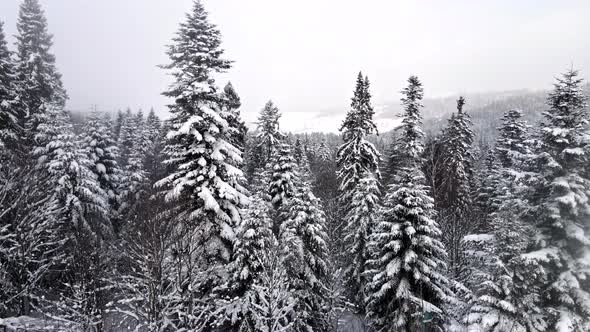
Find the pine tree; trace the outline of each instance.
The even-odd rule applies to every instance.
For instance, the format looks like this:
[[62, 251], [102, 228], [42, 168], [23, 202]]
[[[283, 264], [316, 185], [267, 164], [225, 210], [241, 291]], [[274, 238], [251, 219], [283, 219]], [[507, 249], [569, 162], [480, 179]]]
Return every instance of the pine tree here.
[[447, 196], [443, 206], [458, 209], [464, 209], [469, 205], [470, 201], [469, 194], [470, 190], [468, 186], [472, 170], [473, 156], [471, 149], [473, 143], [474, 135], [471, 129], [471, 122], [470, 117], [463, 109], [465, 104], [465, 100], [462, 96], [457, 101], [457, 113], [453, 114], [444, 133], [445, 157], [445, 165], [447, 174], [446, 186]]
[[8, 49], [3, 29], [3, 23], [0, 21], [0, 149], [8, 148], [12, 150], [16, 149], [16, 143], [21, 133], [21, 129], [19, 125], [19, 121], [23, 116], [18, 111], [16, 104], [17, 93], [16, 76], [12, 54]]
[[368, 172], [375, 173], [379, 176], [378, 166], [380, 159], [379, 153], [373, 145], [364, 138], [369, 135], [378, 133], [376, 127], [372, 119], [374, 111], [370, 103], [370, 96], [368, 88], [368, 79], [363, 79], [362, 74], [359, 73], [351, 105], [351, 109], [348, 113], [340, 129], [343, 137], [344, 143], [339, 149], [337, 155], [337, 162], [339, 169], [338, 175], [341, 181], [340, 191], [345, 194], [355, 187], [364, 172]]
[[297, 303], [295, 311], [297, 315], [293, 327], [295, 331], [326, 331], [329, 327], [327, 302], [326, 284], [328, 268], [326, 222], [320, 201], [313, 194], [309, 183], [305, 181], [299, 181], [296, 187], [295, 194], [284, 203], [281, 215], [282, 222], [280, 228], [279, 237], [283, 253], [291, 290], [294, 292]]
[[[232, 114], [222, 106], [223, 97], [219, 94], [212, 75], [230, 69], [231, 62], [223, 58], [220, 34], [216, 27], [208, 21], [207, 13], [200, 1], [195, 1], [192, 10], [181, 25], [168, 51], [172, 63], [163, 67], [172, 71], [175, 81], [165, 95], [174, 99], [174, 104], [170, 106], [171, 116], [171, 129], [165, 149], [171, 173], [156, 184], [166, 189], [166, 199], [174, 205], [172, 213], [181, 221], [178, 232], [187, 236], [179, 242], [180, 272], [177, 282], [178, 296], [183, 306], [178, 308], [178, 328], [193, 328], [202, 322], [198, 317], [202, 308], [194, 304], [202, 300], [209, 305], [214, 301], [203, 300], [210, 296], [212, 289], [220, 283], [218, 273], [232, 256], [237, 227], [241, 221], [240, 209], [246, 200], [246, 191], [240, 184], [243, 172], [238, 168], [242, 161], [241, 150], [232, 144], [232, 136], [237, 130], [228, 120]], [[198, 266], [197, 278], [185, 263]], [[189, 252], [183, 248], [185, 243], [191, 246]]]
[[133, 150], [133, 144], [135, 143], [134, 134], [137, 126], [135, 122], [136, 118], [134, 118], [132, 112], [129, 107], [124, 114], [123, 117], [118, 136], [117, 144], [120, 153], [118, 162], [121, 168], [126, 168], [129, 162], [130, 157]]
[[90, 162], [90, 169], [95, 175], [98, 180], [100, 187], [107, 195], [109, 208], [109, 219], [113, 223], [113, 227], [118, 228], [115, 222], [117, 215], [117, 211], [119, 207], [118, 192], [120, 188], [122, 172], [117, 163], [118, 155], [118, 149], [112, 135], [111, 130], [110, 118], [103, 116], [97, 112], [93, 112], [86, 123], [83, 130], [81, 140], [81, 147], [82, 151], [88, 158]]
[[257, 138], [258, 142], [258, 146], [261, 150], [263, 164], [267, 163], [272, 157], [275, 150], [276, 150], [284, 136], [279, 129], [279, 120], [281, 115], [278, 108], [274, 104], [273, 102], [269, 100], [261, 111], [257, 121], [258, 129], [258, 133]]
[[274, 280], [267, 280], [264, 276], [273, 277], [273, 273], [278, 273], [278, 271], [265, 271], [266, 267], [276, 269], [276, 266], [266, 266], [268, 255], [273, 255], [269, 252], [276, 247], [276, 241], [272, 231], [272, 221], [270, 214], [272, 207], [264, 191], [259, 191], [252, 196], [249, 205], [244, 209], [242, 222], [238, 229], [232, 260], [228, 267], [229, 275], [224, 284], [217, 291], [227, 297], [221, 301], [219, 307], [223, 308], [226, 321], [221, 324], [228, 330], [231, 326], [237, 326], [241, 329], [246, 327], [253, 328], [262, 318], [258, 317], [260, 307], [265, 305], [264, 301], [269, 299], [258, 297], [262, 282], [274, 282]]
[[549, 330], [561, 330], [565, 331], [586, 330], [590, 328], [589, 262], [587, 258], [590, 252], [590, 239], [587, 232], [587, 222], [590, 218], [589, 193], [590, 179], [584, 177], [584, 168], [590, 163], [585, 139], [589, 117], [587, 106], [587, 98], [581, 91], [582, 79], [578, 78], [578, 71], [570, 70], [558, 78], [548, 98], [549, 109], [544, 114], [544, 121], [541, 127], [541, 136], [542, 150], [537, 159], [540, 165], [539, 172], [544, 178], [538, 183], [534, 194], [529, 196], [533, 204], [539, 206], [538, 213], [527, 221], [535, 224], [539, 233], [534, 249], [523, 256], [529, 260], [541, 265], [547, 274], [547, 281], [542, 290], [544, 296], [542, 304], [549, 315]]
[[159, 163], [161, 162], [160, 158], [163, 140], [161, 136], [165, 135], [161, 121], [156, 115], [153, 109], [151, 109], [146, 120], [145, 129], [145, 133], [148, 145], [145, 158], [144, 159], [144, 168], [147, 174], [151, 177], [155, 174], [160, 167]]
[[150, 132], [147, 126], [144, 122], [142, 110], [139, 110], [134, 117], [132, 122], [134, 127], [130, 134], [131, 144], [128, 161], [126, 166], [123, 171], [125, 180], [124, 187], [120, 191], [122, 204], [120, 210], [127, 220], [132, 221], [137, 217], [136, 213], [137, 205], [141, 200], [146, 198], [146, 193], [150, 184], [148, 182], [148, 175], [145, 169], [145, 158], [152, 150], [152, 144], [149, 136]]
[[17, 25], [17, 58], [16, 67], [19, 90], [19, 106], [26, 117], [21, 119], [20, 126], [28, 129], [30, 139], [35, 133], [40, 120], [36, 117], [44, 108], [45, 103], [51, 103], [62, 106], [66, 103], [67, 96], [61, 81], [61, 76], [58, 72], [55, 63], [55, 56], [51, 53], [52, 37], [47, 31], [47, 22], [38, 0], [25, 0], [21, 3]]
[[[340, 181], [339, 190], [344, 219], [345, 234], [346, 262], [342, 264], [349, 267], [345, 275], [349, 293], [358, 310], [362, 312], [364, 283], [361, 274], [365, 269], [366, 245], [367, 239], [377, 204], [375, 199], [378, 192], [378, 181], [380, 177], [378, 165], [380, 161], [380, 156], [374, 145], [366, 140], [366, 136], [377, 133], [376, 127], [372, 120], [374, 112], [370, 103], [369, 84], [368, 80], [359, 73], [350, 109], [341, 127], [344, 143], [339, 149], [337, 155], [338, 177]], [[362, 215], [358, 214], [362, 211]]]
[[457, 101], [457, 113], [452, 115], [443, 134], [443, 170], [442, 188], [438, 188], [437, 192], [441, 193], [440, 198], [436, 203], [439, 214], [440, 223], [443, 233], [443, 241], [448, 249], [450, 268], [453, 274], [458, 278], [464, 269], [464, 262], [462, 242], [463, 237], [471, 233], [477, 226], [470, 217], [472, 212], [471, 187], [473, 172], [473, 154], [471, 148], [475, 136], [471, 129], [471, 123], [470, 116], [463, 110], [465, 103], [464, 97], [460, 97]]
[[39, 126], [36, 140], [40, 144], [33, 150], [38, 159], [38, 166], [42, 172], [46, 173], [49, 178], [49, 185], [53, 187], [61, 205], [63, 213], [63, 219], [71, 229], [87, 232], [94, 237], [101, 237], [110, 233], [110, 225], [106, 224], [108, 214], [107, 195], [100, 186], [97, 176], [90, 170], [91, 162], [82, 150], [77, 147], [68, 114], [60, 106], [48, 105], [43, 112], [45, 116]]
[[332, 153], [327, 145], [325, 138], [323, 138], [315, 154], [317, 158], [318, 158], [323, 161], [328, 161], [332, 160]]
[[359, 181], [352, 197], [350, 208], [346, 217], [347, 223], [344, 231], [346, 235], [344, 241], [348, 248], [347, 254], [352, 256], [351, 263], [345, 272], [345, 278], [349, 295], [359, 307], [355, 309], [360, 312], [364, 311], [363, 305], [365, 296], [364, 286], [366, 285], [366, 281], [363, 275], [367, 258], [366, 247], [369, 237], [371, 229], [375, 225], [377, 217], [376, 212], [378, 205], [380, 193], [378, 181], [372, 173], [364, 173], [364, 176]]
[[[35, 139], [38, 145], [33, 151], [38, 160], [38, 171], [48, 180], [42, 184], [54, 189], [52, 196], [56, 198], [57, 219], [60, 233], [67, 234], [63, 252], [66, 256], [60, 282], [56, 287], [61, 295], [59, 299], [47, 298], [43, 302], [44, 311], [55, 312], [64, 319], [75, 318], [77, 322], [100, 328], [102, 324], [104, 306], [106, 302], [104, 298], [104, 278], [107, 272], [104, 241], [114, 233], [109, 218], [108, 196], [101, 187], [98, 177], [91, 170], [92, 164], [85, 152], [77, 145], [78, 141], [74, 137], [72, 125], [68, 114], [58, 105], [46, 105]], [[80, 301], [85, 305], [79, 308]]]
[[117, 111], [117, 115], [113, 126], [113, 132], [115, 141], [119, 141], [120, 134], [121, 130], [125, 117], [125, 113], [123, 113], [120, 109]]
[[394, 182], [389, 187], [384, 199], [381, 220], [370, 236], [369, 248], [370, 256], [367, 273], [370, 281], [367, 287], [367, 317], [376, 331], [411, 330], [417, 329], [421, 321], [420, 312], [431, 312], [436, 318], [435, 324], [439, 325], [445, 319], [442, 305], [451, 299], [452, 293], [449, 287], [449, 282], [443, 274], [446, 254], [444, 246], [439, 239], [441, 232], [435, 220], [433, 199], [428, 195], [428, 187], [424, 185], [424, 178], [419, 166], [423, 150], [420, 109], [423, 90], [417, 77], [413, 76], [408, 79], [409, 86], [403, 90], [404, 97], [402, 100], [405, 110], [402, 116], [402, 135], [398, 142], [403, 153], [402, 165]]
[[291, 150], [288, 144], [284, 143], [281, 145], [273, 158], [272, 167], [272, 176], [269, 188], [269, 192], [271, 197], [271, 201], [274, 207], [278, 208], [285, 204], [285, 202], [293, 196], [295, 192], [295, 185], [294, 183], [296, 175], [296, 164], [291, 153]]
[[500, 135], [497, 140], [488, 174], [488, 182], [492, 188], [484, 192], [489, 193], [487, 199], [491, 201], [487, 210], [489, 222], [482, 230], [488, 233], [467, 236], [464, 240], [478, 239], [485, 240], [470, 248], [473, 253], [470, 265], [472, 271], [467, 280], [469, 287], [474, 290], [475, 297], [464, 320], [470, 326], [486, 331], [518, 330], [523, 331], [545, 331], [547, 326], [545, 316], [539, 305], [541, 296], [540, 287], [545, 281], [543, 270], [538, 264], [528, 262], [522, 255], [533, 242], [535, 234], [534, 224], [526, 222], [521, 218], [533, 209], [526, 197], [535, 190], [531, 182], [535, 182], [538, 175], [529, 171], [528, 162], [533, 159], [529, 146], [526, 124], [521, 118], [521, 111], [509, 110], [503, 117], [502, 126], [498, 128]]
[[272, 233], [272, 221], [270, 217], [271, 206], [264, 192], [252, 195], [250, 203], [244, 212], [244, 217], [238, 231], [237, 240], [234, 247], [235, 251], [231, 269], [235, 275], [231, 279], [231, 287], [238, 290], [232, 293], [239, 294], [244, 294], [245, 291], [251, 289], [252, 284], [262, 270], [262, 261], [265, 252], [269, 250], [274, 241], [274, 237]]

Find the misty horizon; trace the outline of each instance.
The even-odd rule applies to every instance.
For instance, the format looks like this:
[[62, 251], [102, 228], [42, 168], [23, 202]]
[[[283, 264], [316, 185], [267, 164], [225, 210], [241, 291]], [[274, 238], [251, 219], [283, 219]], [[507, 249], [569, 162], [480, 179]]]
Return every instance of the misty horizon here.
[[[315, 115], [339, 111], [342, 119], [350, 103], [355, 75], [360, 71], [369, 76], [374, 103], [380, 105], [397, 103], [407, 75], [416, 74], [426, 82], [425, 98], [520, 90], [549, 90], [556, 73], [572, 67], [580, 69], [583, 78], [590, 67], [590, 41], [579, 31], [590, 31], [590, 24], [584, 17], [590, 10], [588, 1], [563, 1], [558, 4], [551, 1], [501, 1], [485, 4], [457, 1], [446, 2], [422, 1], [418, 3], [377, 1], [359, 6], [351, 1], [300, 1], [295, 4], [278, 4], [268, 1], [205, 0], [203, 2], [222, 35], [227, 58], [235, 61], [231, 71], [216, 78], [219, 86], [230, 80], [242, 98], [242, 115], [251, 124], [268, 99], [273, 100], [288, 119], [283, 124], [287, 131], [304, 131], [305, 122], [314, 122]], [[100, 110], [113, 111], [127, 108], [148, 110], [153, 106], [161, 116], [166, 116], [168, 100], [161, 95], [171, 81], [165, 71], [156, 66], [169, 63], [165, 51], [177, 29], [177, 23], [191, 7], [191, 1], [41, 1], [54, 41], [54, 51], [69, 97], [67, 108], [76, 111], [89, 111], [96, 105]], [[19, 0], [7, 0], [0, 3], [0, 16], [10, 44], [14, 41]], [[353, 44], [364, 37], [362, 48]], [[412, 34], [406, 32], [411, 24]]]

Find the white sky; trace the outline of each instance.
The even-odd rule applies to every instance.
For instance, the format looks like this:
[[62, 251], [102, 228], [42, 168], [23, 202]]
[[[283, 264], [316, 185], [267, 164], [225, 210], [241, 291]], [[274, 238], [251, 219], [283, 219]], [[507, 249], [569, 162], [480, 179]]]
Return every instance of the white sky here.
[[[554, 76], [573, 65], [587, 78], [590, 70], [590, 0], [498, 0], [494, 1], [448, 0], [399, 1], [395, 0], [203, 0], [212, 21], [221, 30], [227, 57], [235, 61], [234, 68], [218, 81], [220, 85], [231, 79], [242, 99], [245, 118], [251, 120], [268, 99], [272, 98], [285, 115], [282, 127], [289, 130], [299, 130], [324, 111], [342, 109], [342, 119], [348, 107], [357, 72], [361, 70], [370, 77], [375, 104], [396, 100], [409, 74], [416, 74], [423, 80], [427, 97], [470, 92], [495, 91], [525, 88], [536, 89], [549, 88]], [[170, 78], [155, 65], [167, 63], [165, 48], [191, 5], [192, 0], [41, 0], [49, 22], [49, 31], [54, 34], [54, 52], [70, 98], [68, 107], [75, 110], [88, 109], [93, 104], [104, 110], [129, 107], [147, 109], [152, 106], [164, 114], [166, 99], [159, 94], [167, 87]], [[0, 0], [0, 20], [4, 20], [7, 34], [14, 35], [19, 0]]]

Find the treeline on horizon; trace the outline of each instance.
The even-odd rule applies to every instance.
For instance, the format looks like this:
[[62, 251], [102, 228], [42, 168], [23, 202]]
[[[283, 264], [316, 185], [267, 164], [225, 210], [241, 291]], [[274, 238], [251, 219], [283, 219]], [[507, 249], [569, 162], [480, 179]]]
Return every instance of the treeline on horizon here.
[[321, 134], [286, 134], [279, 129], [280, 109], [270, 100], [259, 113], [256, 130], [248, 130], [240, 117], [240, 97], [230, 82], [220, 89], [212, 77], [231, 68], [232, 62], [224, 57], [219, 30], [209, 21], [202, 3], [196, 0], [168, 48], [169, 64], [163, 67], [175, 77], [165, 95], [171, 99], [170, 118], [163, 122], [152, 112], [91, 113], [75, 130], [70, 112], [64, 110], [67, 96], [51, 50], [52, 40], [39, 0], [23, 0], [17, 21], [16, 50], [10, 51], [0, 24], [0, 317], [37, 316], [78, 331], [335, 331], [353, 323], [368, 331], [574, 331], [590, 331], [590, 113], [577, 70], [568, 70], [557, 78], [538, 122], [527, 124], [520, 109], [504, 109], [494, 142], [477, 142], [466, 99], [461, 97], [440, 131], [423, 131], [423, 85], [417, 76], [410, 76], [401, 94], [401, 125], [384, 140], [375, 127], [369, 79], [359, 72], [350, 106], [337, 136]]

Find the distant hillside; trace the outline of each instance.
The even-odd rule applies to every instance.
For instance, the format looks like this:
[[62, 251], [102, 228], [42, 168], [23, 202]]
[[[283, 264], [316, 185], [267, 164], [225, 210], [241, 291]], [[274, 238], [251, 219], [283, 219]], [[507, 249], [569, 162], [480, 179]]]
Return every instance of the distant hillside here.
[[[466, 110], [471, 116], [478, 139], [488, 143], [494, 140], [496, 135], [496, 129], [500, 124], [499, 120], [504, 112], [511, 109], [521, 109], [525, 118], [532, 126], [542, 119], [542, 114], [546, 107], [547, 91], [538, 91], [518, 90], [498, 93], [470, 94], [464, 95], [467, 101]], [[424, 99], [424, 128], [427, 133], [434, 134], [446, 125], [447, 120], [456, 109], [456, 97]], [[401, 106], [398, 101], [379, 106], [376, 121], [383, 123], [397, 121], [397, 116], [401, 111]], [[590, 83], [585, 85], [584, 89], [585, 95], [590, 96]]]

